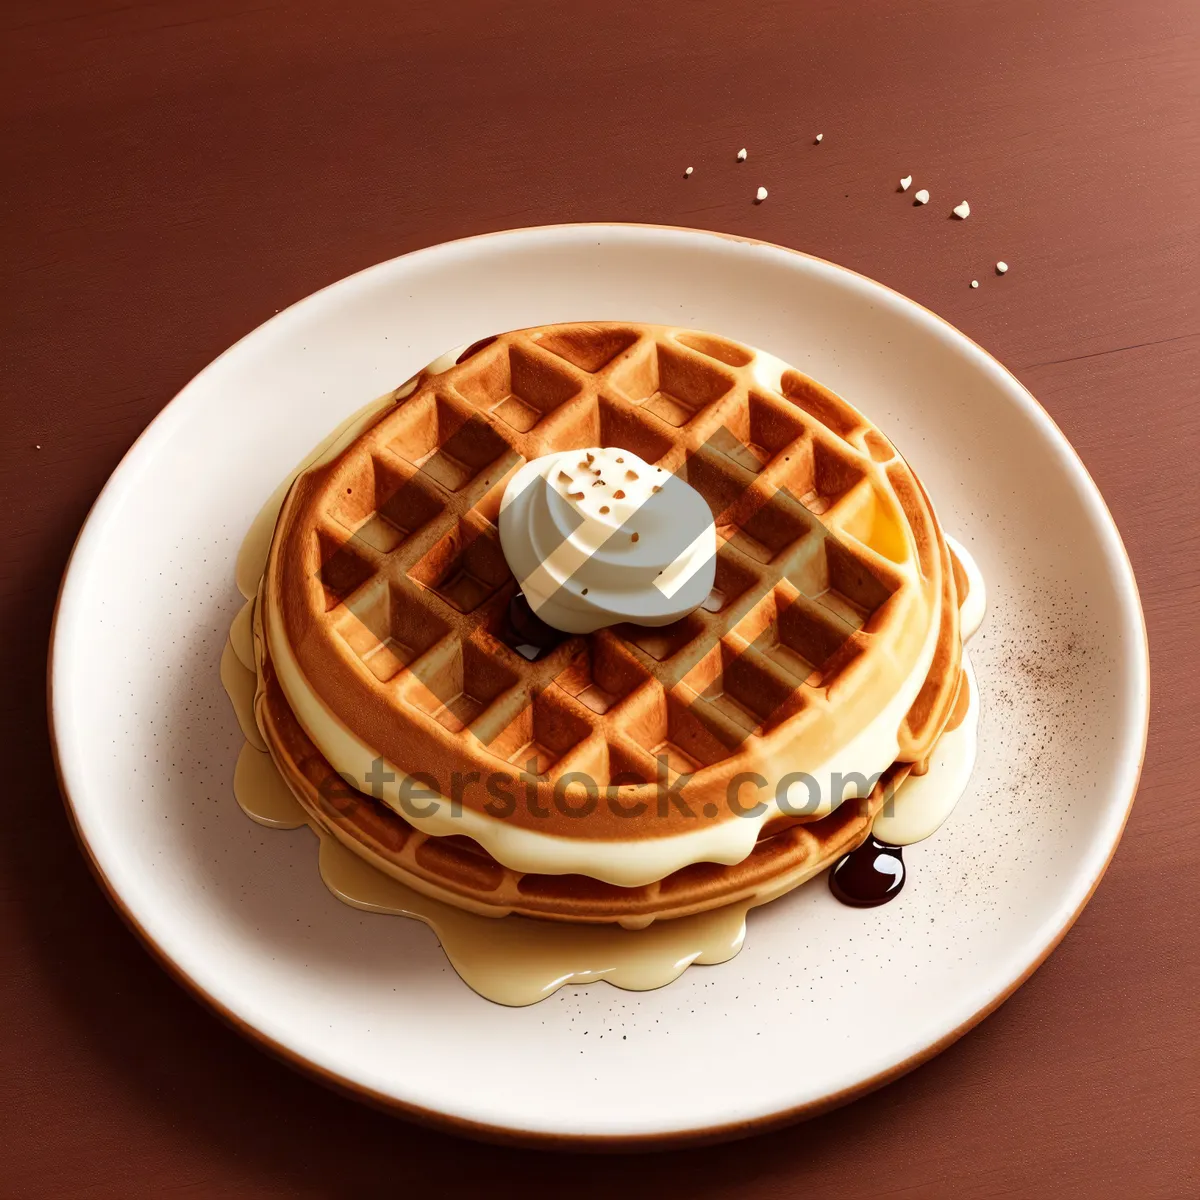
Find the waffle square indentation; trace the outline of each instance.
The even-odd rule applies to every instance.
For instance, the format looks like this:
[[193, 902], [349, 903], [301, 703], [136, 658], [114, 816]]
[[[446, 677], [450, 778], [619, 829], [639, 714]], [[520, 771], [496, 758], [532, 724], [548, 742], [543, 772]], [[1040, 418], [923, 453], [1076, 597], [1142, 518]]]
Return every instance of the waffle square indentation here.
[[741, 648], [724, 639], [684, 677], [683, 684], [694, 696], [690, 709], [725, 731], [725, 737], [742, 738], [758, 734], [794, 713], [803, 702], [798, 693], [799, 681], [790, 675], [775, 670], [770, 662], [752, 648]]
[[729, 549], [727, 543], [719, 546], [716, 557], [714, 583], [712, 590], [701, 606], [703, 610], [715, 614], [731, 608], [749, 591], [761, 582], [759, 575]]
[[512, 577], [496, 534], [490, 527], [477, 528], [461, 520], [455, 528], [437, 543], [409, 572], [410, 577], [438, 595], [443, 602], [460, 613], [470, 613], [485, 602]]
[[852, 407], [835, 394], [796, 370], [788, 370], [783, 373], [780, 385], [783, 395], [795, 405], [812, 416], [823, 426], [845, 440], [865, 425], [862, 418]]
[[667, 344], [647, 346], [646, 352], [633, 355], [615, 369], [610, 377], [611, 383], [627, 397], [666, 424], [675, 428], [683, 427], [697, 414], [729, 392], [735, 381], [732, 376], [709, 359], [688, 353]]
[[492, 413], [518, 432], [529, 432], [544, 416], [580, 392], [580, 385], [576, 377], [549, 358], [531, 352], [518, 344], [487, 349], [475, 356], [466, 370], [456, 378], [455, 385], [459, 393], [473, 405], [485, 412]]
[[782, 670], [794, 681], [794, 685], [820, 686], [820, 670], [858, 628], [823, 606], [795, 599], [779, 589], [774, 589], [736, 627], [737, 634], [752, 646], [753, 650]]
[[656, 463], [674, 448], [673, 436], [640, 408], [631, 408], [627, 403], [601, 395], [598, 399], [598, 445], [630, 450], [649, 463]]
[[561, 326], [549, 332], [537, 334], [535, 338], [538, 345], [588, 373], [595, 373], [601, 370], [638, 340], [640, 334], [635, 330], [581, 324], [573, 326]]
[[638, 647], [651, 658], [661, 662], [670, 659], [703, 633], [705, 626], [703, 620], [693, 612], [667, 625], [654, 627], [623, 624], [616, 627], [616, 632], [627, 641]]
[[316, 532], [320, 565], [318, 575], [325, 594], [325, 611], [331, 611], [335, 608], [374, 574], [374, 565], [363, 553], [356, 549], [349, 536], [342, 540], [324, 529]]
[[419, 468], [425, 477], [451, 492], [460, 490], [498, 460], [515, 457], [508, 443], [481, 414], [445, 396], [426, 393], [402, 405], [391, 422], [389, 449]]
[[413, 667], [402, 686], [404, 697], [452, 733], [457, 733], [480, 717], [501, 695], [516, 684], [518, 678], [507, 666], [476, 643], [455, 638], [438, 644]]
[[816, 601], [852, 630], [861, 628], [895, 591], [895, 583], [879, 574], [829, 531], [800, 544], [783, 564], [782, 574], [804, 597]]
[[602, 715], [627, 696], [648, 678], [647, 671], [626, 651], [619, 651], [610, 640], [596, 638], [553, 680], [556, 686], [598, 715]]
[[378, 457], [370, 457], [361, 462], [345, 480], [340, 494], [329, 513], [339, 524], [353, 532], [355, 538], [380, 553], [390, 553], [442, 511], [443, 502], [415, 471], [405, 470]]
[[380, 682], [387, 682], [449, 632], [449, 626], [412, 592], [381, 580], [379, 587], [368, 589], [348, 606], [347, 616], [338, 626], [338, 633]]
[[669, 778], [681, 774], [689, 774], [705, 766], [712, 765], [727, 757], [736, 738], [722, 740], [703, 719], [702, 705], [690, 703], [691, 690], [683, 687], [666, 693], [659, 687], [639, 694], [639, 702], [623, 728], [628, 735], [646, 750], [665, 771]]
[[731, 545], [759, 563], [770, 563], [786, 550], [814, 532], [814, 521], [786, 492], [779, 491], [738, 524], [735, 520], [729, 527], [718, 526], [719, 532], [728, 537]]
[[822, 441], [803, 442], [793, 448], [778, 477], [781, 485], [812, 513], [819, 515], [824, 513], [867, 476], [865, 468], [851, 452], [840, 453]]
[[571, 749], [585, 739], [591, 732], [591, 724], [574, 711], [560, 698], [556, 697], [553, 689], [546, 689], [522, 707], [516, 717], [489, 745], [489, 751], [501, 759], [535, 775], [543, 775]]
[[802, 419], [792, 406], [762, 393], [751, 391], [746, 395], [745, 404], [730, 414], [725, 424], [709, 440], [708, 445], [723, 453], [752, 474], [757, 474], [779, 453], [804, 436], [806, 429]]

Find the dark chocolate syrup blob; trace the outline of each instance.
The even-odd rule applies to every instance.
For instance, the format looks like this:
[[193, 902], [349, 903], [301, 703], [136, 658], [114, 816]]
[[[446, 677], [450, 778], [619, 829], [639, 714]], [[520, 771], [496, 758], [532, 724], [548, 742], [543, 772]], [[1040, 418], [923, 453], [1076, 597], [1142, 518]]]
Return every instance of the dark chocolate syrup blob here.
[[520, 654], [531, 661], [541, 658], [560, 644], [568, 636], [544, 622], [535, 614], [523, 593], [518, 592], [510, 603], [507, 615], [506, 641]]
[[835, 897], [843, 903], [855, 907], [874, 907], [890, 901], [902, 890], [906, 877], [901, 847], [882, 842], [869, 835], [865, 842], [839, 860], [829, 874], [830, 889]]

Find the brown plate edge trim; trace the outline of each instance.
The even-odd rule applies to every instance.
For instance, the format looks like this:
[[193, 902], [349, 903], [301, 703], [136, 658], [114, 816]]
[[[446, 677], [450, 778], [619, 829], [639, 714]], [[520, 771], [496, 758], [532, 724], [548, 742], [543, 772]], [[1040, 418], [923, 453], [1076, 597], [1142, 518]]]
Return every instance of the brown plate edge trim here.
[[[745, 236], [688, 227], [636, 222], [579, 222], [499, 230], [436, 244], [425, 249], [514, 233], [593, 227], [637, 228], [698, 234], [777, 249], [864, 279], [916, 307], [957, 334], [1003, 370], [1057, 432], [1091, 486], [1114, 533], [1133, 588], [1141, 630], [1146, 687], [1138, 765], [1122, 819], [1105, 860], [1079, 904], [1024, 972], [959, 1026], [901, 1062], [865, 1080], [827, 1096], [760, 1117], [702, 1128], [649, 1134], [617, 1135], [563, 1134], [492, 1125], [422, 1107], [350, 1081], [305, 1058], [243, 1020], [197, 984], [142, 927], [111, 884], [82, 833], [62, 772], [54, 713], [53, 668], [62, 596], [79, 544], [111, 476], [86, 515], [67, 560], [53, 610], [47, 657], [47, 722], [55, 774], [72, 833], [96, 881], [114, 909], [170, 977], [235, 1030], [291, 1068], [348, 1097], [426, 1126], [497, 1144], [552, 1150], [578, 1150], [602, 1153], [650, 1151], [721, 1143], [771, 1131], [841, 1107], [904, 1076], [954, 1043], [1002, 1005], [1048, 958], [1072, 927], [1096, 891], [1119, 846], [1140, 782], [1148, 738], [1150, 673], [1148, 633], [1136, 577], [1118, 527], [1103, 496], [1074, 447], [1045, 408], [1006, 366], [947, 320], [890, 287], [843, 266], [793, 248]], [[147, 434], [165, 405], [124, 454], [113, 476]]]

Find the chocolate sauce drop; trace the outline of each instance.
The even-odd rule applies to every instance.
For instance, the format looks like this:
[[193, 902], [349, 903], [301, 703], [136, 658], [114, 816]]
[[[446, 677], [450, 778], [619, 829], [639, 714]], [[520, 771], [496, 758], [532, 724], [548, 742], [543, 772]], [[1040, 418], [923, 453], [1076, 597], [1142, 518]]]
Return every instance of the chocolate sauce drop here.
[[902, 890], [906, 877], [901, 847], [882, 842], [869, 835], [867, 840], [836, 863], [829, 874], [830, 890], [839, 901], [852, 907], [874, 907], [888, 902]]
[[544, 622], [535, 614], [523, 593], [518, 592], [510, 602], [507, 614], [505, 640], [521, 655], [531, 661], [539, 659], [557, 647], [568, 635]]

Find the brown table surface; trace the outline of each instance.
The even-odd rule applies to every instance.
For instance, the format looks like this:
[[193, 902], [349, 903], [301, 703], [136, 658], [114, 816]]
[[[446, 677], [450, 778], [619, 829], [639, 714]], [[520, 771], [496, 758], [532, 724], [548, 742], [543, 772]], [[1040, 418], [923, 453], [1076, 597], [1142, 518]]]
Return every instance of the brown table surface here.
[[[327, 2], [11, 0], [3, 6], [2, 322], [3, 728], [16, 779], [3, 792], [0, 1031], [0, 1194], [7, 1196], [351, 1196], [397, 1191], [501, 1196], [530, 1193], [863, 1197], [1193, 1197], [1200, 1194], [1198, 814], [1191, 757], [1200, 716], [1197, 644], [1200, 364], [1200, 9], [1195, 0], [700, 2]], [[452, 237], [507, 227], [573, 220], [629, 220], [710, 227], [797, 246], [877, 278], [944, 315], [1012, 367], [1067, 432], [1109, 501], [1137, 572], [1153, 644], [1154, 710], [1143, 781], [1123, 843], [1096, 897], [1051, 960], [983, 1026], [916, 1073], [836, 1113], [749, 1142], [642, 1157], [593, 1158], [476, 1145], [369, 1110], [295, 1074], [233, 1033], [166, 977], [111, 910], [77, 852], [55, 786], [43, 707], [44, 662], [54, 595], [73, 539], [101, 485], [146, 423], [207, 361], [280, 308], [367, 264]], [[908, 172], [934, 196], [921, 213], [893, 193]], [[948, 218], [964, 197], [973, 207], [965, 226]]]

